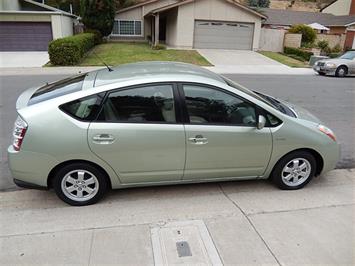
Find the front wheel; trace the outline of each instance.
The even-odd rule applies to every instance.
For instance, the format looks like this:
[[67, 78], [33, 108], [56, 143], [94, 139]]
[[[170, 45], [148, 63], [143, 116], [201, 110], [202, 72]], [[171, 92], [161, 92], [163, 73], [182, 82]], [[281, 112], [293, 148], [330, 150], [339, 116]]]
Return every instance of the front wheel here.
[[104, 195], [108, 187], [105, 175], [102, 171], [93, 166], [89, 164], [81, 163], [76, 163], [67, 165], [60, 169], [56, 174], [53, 181], [53, 186], [56, 193], [59, 198], [65, 202], [73, 206], [83, 206], [93, 204], [100, 200]]
[[316, 161], [314, 157], [311, 153], [304, 151], [297, 151], [289, 154], [282, 158], [276, 165], [272, 173], [271, 177], [274, 183], [280, 188], [286, 190], [294, 190], [302, 188], [311, 181], [315, 174], [316, 166]]
[[336, 71], [335, 74], [337, 77], [345, 77], [348, 73], [348, 71], [347, 67], [343, 66], [339, 66]]

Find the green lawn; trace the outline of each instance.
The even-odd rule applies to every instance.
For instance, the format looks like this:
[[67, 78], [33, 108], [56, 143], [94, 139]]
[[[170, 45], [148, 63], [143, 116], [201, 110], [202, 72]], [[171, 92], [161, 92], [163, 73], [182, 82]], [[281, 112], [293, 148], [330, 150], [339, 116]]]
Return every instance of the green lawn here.
[[152, 50], [147, 43], [106, 43], [95, 46], [80, 63], [81, 66], [92, 66], [103, 65], [99, 58], [92, 52], [94, 52], [109, 65], [116, 65], [144, 61], [178, 61], [203, 66], [212, 66], [209, 62], [196, 51], [192, 50]]
[[291, 67], [309, 67], [309, 65], [307, 63], [307, 62], [300, 61], [296, 59], [292, 58], [280, 53], [267, 51], [259, 51], [259, 53], [270, 58], [283, 64], [287, 65]]

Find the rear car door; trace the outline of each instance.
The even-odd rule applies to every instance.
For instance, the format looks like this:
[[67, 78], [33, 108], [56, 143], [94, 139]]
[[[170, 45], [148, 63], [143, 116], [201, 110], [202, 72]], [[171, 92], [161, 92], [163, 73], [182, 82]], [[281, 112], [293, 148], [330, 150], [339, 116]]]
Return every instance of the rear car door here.
[[180, 92], [185, 100], [185, 103], [188, 123], [185, 125], [186, 135], [186, 163], [184, 179], [188, 180], [218, 178], [241, 178], [256, 177], [262, 175], [266, 168], [270, 158], [272, 150], [272, 137], [270, 129], [266, 127], [260, 130], [256, 128], [257, 107], [248, 101], [234, 94], [217, 88], [199, 84], [183, 84], [180, 88]]
[[177, 92], [174, 84], [150, 84], [137, 87], [127, 88], [111, 92], [107, 95], [97, 121], [91, 123], [88, 132], [88, 140], [91, 150], [99, 157], [107, 162], [119, 176], [122, 183], [140, 183], [161, 182], [181, 180], [185, 161], [185, 139], [184, 126], [179, 121], [175, 96]]

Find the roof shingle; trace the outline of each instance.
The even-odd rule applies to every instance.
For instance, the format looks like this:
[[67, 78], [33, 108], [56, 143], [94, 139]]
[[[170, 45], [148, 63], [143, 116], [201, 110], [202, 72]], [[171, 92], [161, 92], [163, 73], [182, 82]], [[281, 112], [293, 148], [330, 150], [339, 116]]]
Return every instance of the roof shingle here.
[[262, 13], [268, 17], [264, 24], [269, 25], [282, 25], [289, 26], [297, 24], [306, 24], [317, 23], [321, 24], [325, 26], [345, 26], [352, 23], [355, 23], [355, 16], [336, 16], [331, 14], [325, 13], [316, 12], [298, 11], [289, 10], [271, 9], [265, 8], [261, 10], [261, 14]]

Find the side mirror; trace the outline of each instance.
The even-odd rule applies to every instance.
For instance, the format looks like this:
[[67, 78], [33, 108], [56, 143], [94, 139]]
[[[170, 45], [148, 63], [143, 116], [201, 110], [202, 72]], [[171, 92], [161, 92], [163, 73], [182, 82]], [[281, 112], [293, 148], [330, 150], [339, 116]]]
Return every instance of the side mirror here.
[[260, 115], [258, 116], [257, 129], [258, 129], [260, 130], [264, 128], [266, 123], [266, 118], [264, 116]]

